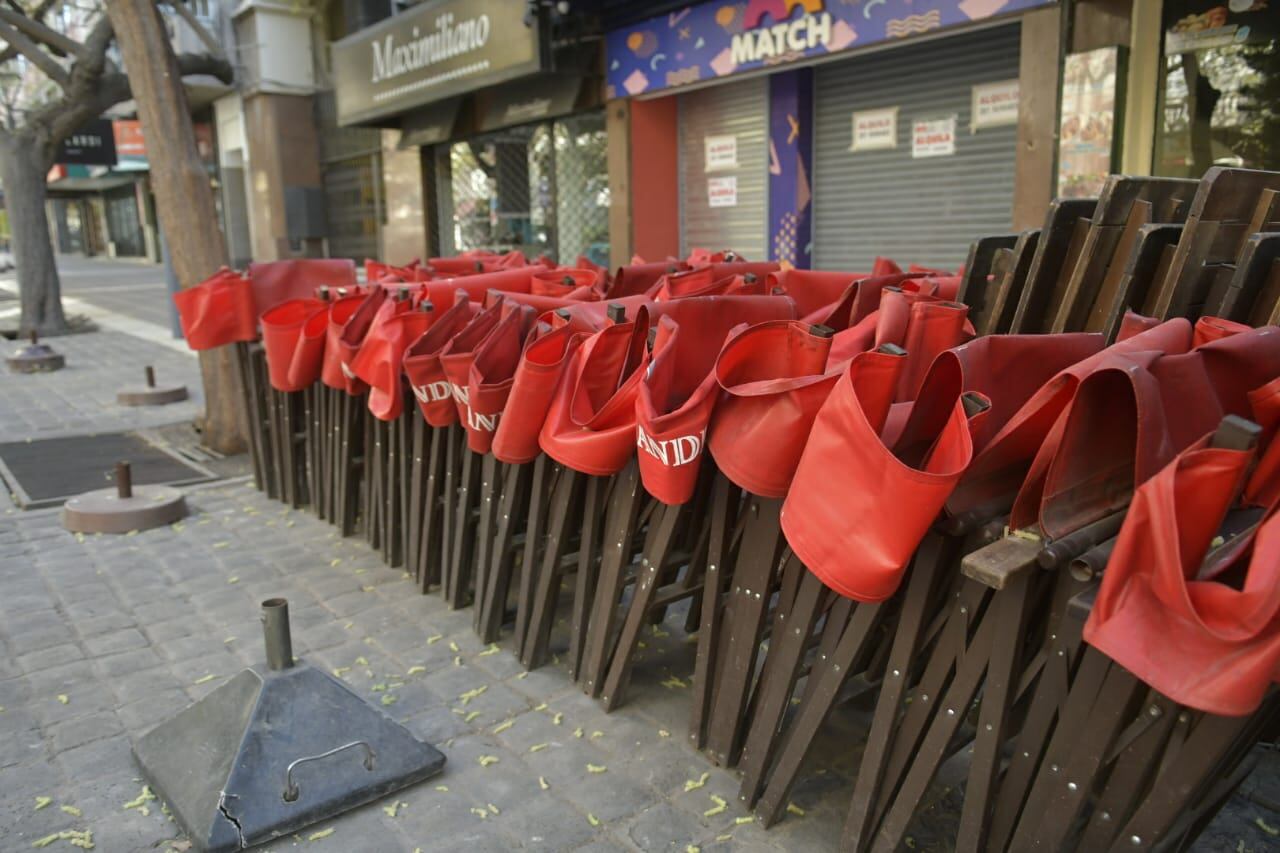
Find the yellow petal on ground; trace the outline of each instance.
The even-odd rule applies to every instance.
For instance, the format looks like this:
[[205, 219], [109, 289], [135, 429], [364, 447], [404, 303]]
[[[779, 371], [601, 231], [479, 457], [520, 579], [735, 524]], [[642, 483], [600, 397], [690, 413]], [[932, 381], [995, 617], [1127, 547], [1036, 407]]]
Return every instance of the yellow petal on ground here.
[[384, 706], [389, 706], [393, 704], [397, 701], [397, 697], [392, 694], [387, 694], [381, 697], [381, 704]]
[[146, 802], [156, 800], [155, 795], [147, 785], [143, 785], [141, 792], [138, 797], [124, 804], [123, 808], [127, 810], [132, 809], [146, 809]]
[[701, 849], [699, 846], [692, 844], [688, 844], [685, 849], [685, 853], [701, 853]]
[[743, 816], [735, 819], [735, 825], [743, 825], [748, 823], [752, 823], [754, 820], [754, 816]]
[[1260, 817], [1255, 817], [1255, 823], [1260, 829], [1273, 836], [1280, 835], [1280, 828], [1275, 827], [1268, 824]]
[[553, 717], [552, 721], [554, 725], [558, 726], [562, 724], [563, 718], [564, 716], [562, 712], [557, 712]]
[[354, 627], [354, 621], [349, 621], [344, 624], [344, 630], [349, 630]]
[[462, 659], [460, 655], [459, 656], [455, 656], [454, 661], [454, 666], [459, 667], [463, 666]]
[[32, 847], [38, 849], [46, 847], [58, 840], [59, 840], [59, 833], [55, 833], [39, 839], [32, 843]]
[[709, 772], [704, 772], [698, 780], [686, 780], [683, 791], [688, 792], [703, 787], [708, 781], [710, 774]]
[[373, 593], [377, 588], [371, 585], [366, 585], [361, 588], [363, 592], [368, 593]]
[[228, 578], [227, 583], [230, 584], [235, 584], [239, 582], [239, 576], [233, 576]]
[[379, 683], [371, 686], [371, 692], [386, 692], [387, 688], [387, 684]]
[[478, 762], [482, 768], [499, 762], [499, 758], [497, 756], [489, 755], [485, 755], [478, 758]]
[[499, 734], [513, 727], [515, 723], [515, 719], [509, 719], [492, 729], [492, 733]]
[[64, 705], [69, 704], [69, 697], [65, 694], [57, 694], [57, 701]]
[[715, 839], [718, 842], [723, 842], [731, 840], [733, 837], [731, 833], [724, 833], [726, 834], [717, 835]]
[[490, 812], [495, 815], [500, 815], [500, 810], [493, 804], [488, 802], [487, 807]]
[[61, 805], [60, 810], [65, 813], [77, 817], [82, 816], [82, 811], [77, 807], [69, 805]]
[[592, 740], [600, 738], [604, 736], [604, 732], [599, 730], [593, 730], [588, 738]]
[[355, 659], [354, 663], [358, 665], [365, 666], [369, 666], [369, 662], [364, 656], [360, 656]]
[[383, 812], [392, 818], [398, 817], [397, 816], [399, 809], [402, 804], [398, 802], [394, 802], [389, 805], [383, 807]]
[[580, 726], [574, 729], [573, 734], [575, 738], [582, 738], [584, 734], [584, 729]]
[[534, 753], [539, 752], [547, 748], [549, 744], [545, 743], [538, 743], [540, 744], [535, 744], [529, 747], [529, 752]]
[[491, 656], [489, 655], [497, 654], [500, 650], [496, 643], [492, 643], [483, 651], [477, 654], [478, 657]]
[[228, 644], [236, 640], [238, 638], [233, 635], [225, 638], [223, 642], [224, 644]]
[[601, 765], [596, 765], [588, 763], [585, 767], [589, 773], [598, 774], [603, 773], [607, 771], [607, 766]]
[[330, 567], [334, 567], [338, 566], [341, 562], [341, 558], [335, 558], [331, 560]]
[[351, 667], [337, 667], [332, 670], [332, 674], [336, 677], [341, 677], [345, 673], [350, 671]]
[[482, 819], [486, 819], [488, 817], [488, 813], [486, 809], [482, 808], [472, 807], [470, 811]]
[[309, 841], [316, 841], [330, 836], [334, 834], [335, 828], [331, 827], [324, 830], [312, 833], [308, 838]]
[[472, 699], [477, 698], [488, 690], [488, 685], [481, 685], [480, 687], [466, 691], [458, 696], [459, 700], [465, 707]]
[[481, 715], [482, 711], [474, 710], [465, 715], [464, 722], [469, 724], [476, 718]]
[[550, 786], [545, 777], [539, 776], [538, 782], [541, 789], [544, 790], [548, 790]]
[[53, 797], [41, 796], [37, 796], [34, 810], [40, 810], [50, 805], [53, 801]]
[[[222, 549], [228, 547], [230, 543], [228, 542], [219, 542], [211, 546], [215, 549]], [[136, 534], [137, 531], [130, 531], [130, 533]]]
[[547, 703], [543, 702], [537, 706], [533, 709], [535, 712], [545, 710], [547, 707]]
[[426, 672], [426, 666], [416, 665], [408, 668], [407, 675], [411, 676], [417, 674]]
[[526, 671], [517, 674], [516, 678], [519, 680], [523, 680], [528, 677], [529, 673]]
[[455, 641], [450, 641], [449, 646], [450, 650], [456, 653], [460, 652], [460, 648]]
[[192, 683], [196, 685], [200, 685], [208, 682], [213, 680], [217, 676], [214, 674], [206, 674]]
[[727, 808], [727, 802], [721, 797], [713, 794], [708, 796], [716, 806], [712, 808], [704, 811], [704, 817], [711, 817], [724, 812]]
[[587, 818], [590, 825], [594, 827], [599, 827], [600, 823], [599, 819], [592, 814], [588, 813]]
[[441, 792], [448, 792], [449, 788], [445, 785], [437, 785], [434, 790]]
[[434, 644], [443, 638], [443, 635], [439, 634], [435, 634], [427, 638], [428, 645]]
[[688, 685], [677, 676], [673, 676], [661, 682], [662, 686], [666, 687], [670, 689], [686, 688]]
[[659, 729], [658, 732], [659, 736], [663, 738], [668, 738], [671, 736], [669, 731], [664, 729]]
[[801, 817], [806, 814], [805, 810], [793, 803], [788, 803], [786, 810], [787, 812], [795, 815]]

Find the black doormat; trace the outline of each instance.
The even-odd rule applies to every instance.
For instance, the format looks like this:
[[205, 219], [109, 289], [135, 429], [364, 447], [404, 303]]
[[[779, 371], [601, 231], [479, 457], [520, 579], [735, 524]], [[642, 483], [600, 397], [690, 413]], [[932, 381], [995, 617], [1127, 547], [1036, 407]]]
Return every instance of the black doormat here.
[[81, 493], [111, 486], [116, 462], [130, 462], [133, 483], [137, 485], [181, 485], [215, 479], [211, 472], [167, 448], [153, 444], [134, 431], [6, 443], [0, 443], [0, 473], [19, 508], [34, 509], [57, 505]]

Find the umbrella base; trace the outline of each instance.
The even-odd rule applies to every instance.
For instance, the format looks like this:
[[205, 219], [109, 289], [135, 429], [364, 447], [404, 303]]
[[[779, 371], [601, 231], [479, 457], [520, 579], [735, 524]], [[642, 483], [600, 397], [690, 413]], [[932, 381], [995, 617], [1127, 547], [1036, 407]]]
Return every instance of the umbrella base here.
[[145, 386], [134, 386], [121, 389], [117, 395], [117, 404], [124, 406], [151, 406], [164, 405], [183, 401], [188, 399], [188, 391], [185, 385], [151, 387]]
[[44, 344], [35, 343], [23, 348], [6, 359], [6, 363], [10, 371], [16, 373], [27, 373], [50, 372], [62, 369], [65, 365], [65, 357]]
[[116, 487], [88, 492], [71, 499], [64, 505], [61, 518], [64, 528], [72, 532], [87, 533], [122, 533], [153, 528], [172, 523], [186, 516], [187, 511], [183, 494], [176, 489], [164, 486], [139, 486], [134, 488], [132, 497], [121, 498]]

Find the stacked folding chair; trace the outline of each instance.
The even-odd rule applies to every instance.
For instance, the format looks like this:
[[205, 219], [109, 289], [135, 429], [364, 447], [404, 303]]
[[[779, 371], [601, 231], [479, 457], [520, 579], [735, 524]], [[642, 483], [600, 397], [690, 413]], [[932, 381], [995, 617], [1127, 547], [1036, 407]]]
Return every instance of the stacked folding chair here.
[[1112, 176], [1097, 198], [1053, 201], [1041, 229], [977, 238], [960, 273], [880, 262], [868, 273], [788, 270], [710, 251], [608, 272], [591, 264], [478, 253], [395, 267], [369, 261], [360, 285], [349, 263], [297, 261], [223, 272], [178, 297], [193, 348], [234, 344], [246, 405], [255, 483], [269, 495], [356, 533], [453, 608], [473, 606], [475, 632], [488, 644], [507, 636], [525, 668], [546, 665], [563, 624], [569, 676], [610, 711], [626, 701], [643, 631], [677, 608], [696, 644], [689, 735], [712, 762], [741, 769], [740, 799], [768, 826], [783, 817], [829, 715], [854, 693], [871, 709], [842, 841], [849, 850], [897, 850], [947, 775], [964, 777], [956, 849], [1186, 849], [1250, 769], [1248, 757], [1280, 705], [1272, 680], [1280, 653], [1280, 441], [1280, 203], [1280, 174], [1215, 167], [1201, 181]]

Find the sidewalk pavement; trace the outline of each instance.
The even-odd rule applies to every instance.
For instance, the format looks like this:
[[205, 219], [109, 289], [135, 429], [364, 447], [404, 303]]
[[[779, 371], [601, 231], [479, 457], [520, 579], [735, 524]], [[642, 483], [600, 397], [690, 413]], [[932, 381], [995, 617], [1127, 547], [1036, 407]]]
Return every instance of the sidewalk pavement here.
[[[127, 536], [79, 536], [62, 531], [55, 511], [0, 513], [0, 850], [27, 850], [54, 835], [48, 850], [71, 849], [63, 830], [90, 831], [97, 851], [186, 850], [178, 828], [148, 794], [129, 750], [132, 740], [263, 656], [257, 606], [266, 597], [289, 599], [296, 655], [334, 674], [447, 755], [448, 765], [439, 777], [266, 846], [276, 851], [613, 850], [835, 850], [866, 730], [866, 709], [844, 708], [834, 714], [793, 796], [795, 811], [766, 833], [737, 802], [737, 774], [714, 767], [686, 744], [694, 648], [680, 629], [680, 611], [644, 638], [628, 705], [609, 716], [576, 688], [559, 662], [526, 674], [510, 652], [508, 637], [496, 647], [481, 647], [471, 629], [471, 610], [450, 611], [438, 595], [420, 596], [404, 572], [387, 568], [361, 539], [340, 539], [328, 524], [264, 498], [243, 477], [190, 490], [191, 517], [169, 527]], [[114, 389], [137, 378], [148, 361], [199, 390], [194, 360], [152, 342], [109, 331], [55, 339], [70, 365], [60, 373], [32, 377], [0, 376], [0, 429], [21, 438], [190, 419], [197, 403], [153, 411], [115, 409]], [[1230, 852], [1275, 849], [1280, 815], [1255, 803], [1280, 800], [1280, 762], [1266, 752], [1263, 764], [1196, 847]], [[941, 789], [934, 807], [913, 826], [910, 843], [917, 850], [949, 850], [957, 815], [957, 793]], [[567, 646], [562, 624], [553, 636], [553, 652]]]

